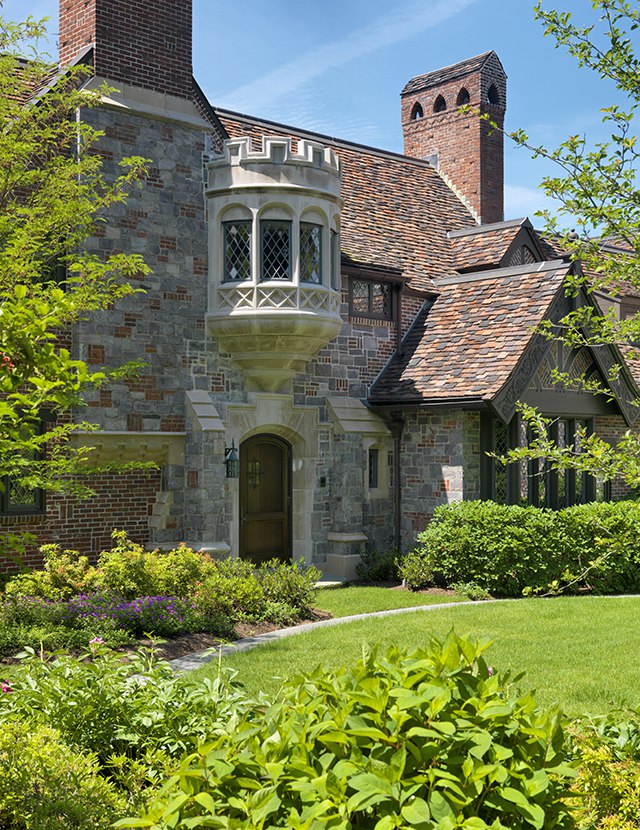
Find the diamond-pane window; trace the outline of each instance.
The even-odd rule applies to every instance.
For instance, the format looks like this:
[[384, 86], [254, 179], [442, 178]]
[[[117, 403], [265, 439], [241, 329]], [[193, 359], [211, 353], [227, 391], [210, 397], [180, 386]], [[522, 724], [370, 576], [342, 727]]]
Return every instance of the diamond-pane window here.
[[300, 223], [300, 280], [304, 282], [308, 282], [320, 284], [322, 282], [321, 275], [321, 254], [322, 228], [319, 224], [305, 223]]
[[224, 281], [234, 281], [247, 280], [251, 278], [251, 221], [239, 221], [224, 223]]
[[21, 509], [30, 510], [37, 510], [39, 503], [39, 495], [40, 491], [36, 488], [30, 487], [25, 484], [16, 482], [9, 480], [7, 484], [7, 506], [9, 511], [16, 511]]
[[[494, 480], [493, 485], [495, 501], [504, 504], [507, 502], [507, 468], [503, 463], [496, 459], [494, 462]], [[494, 418], [493, 425], [493, 442], [494, 452], [499, 456], [505, 456], [509, 448], [507, 426], [501, 421]]]
[[379, 282], [353, 279], [351, 283], [351, 299], [350, 314], [388, 320], [392, 320], [392, 304], [391, 285]]
[[262, 280], [291, 280], [291, 222], [285, 221], [264, 220], [261, 224], [261, 244]]
[[367, 314], [369, 311], [369, 284], [366, 282], [355, 280], [352, 282], [351, 305], [352, 312], [358, 314]]

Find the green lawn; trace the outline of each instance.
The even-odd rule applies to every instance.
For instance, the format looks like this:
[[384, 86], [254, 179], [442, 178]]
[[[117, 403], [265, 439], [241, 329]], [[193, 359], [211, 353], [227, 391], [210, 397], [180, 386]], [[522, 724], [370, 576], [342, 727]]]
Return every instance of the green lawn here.
[[429, 594], [413, 593], [406, 590], [367, 586], [348, 586], [344, 587], [326, 588], [319, 590], [315, 606], [330, 613], [335, 617], [400, 608], [462, 601], [464, 597], [439, 594]]
[[[488, 635], [494, 642], [488, 653], [489, 662], [498, 670], [526, 671], [520, 687], [537, 689], [537, 700], [542, 704], [559, 703], [568, 714], [593, 713], [624, 705], [640, 706], [640, 599], [631, 597], [590, 597], [521, 600], [498, 603], [480, 603], [452, 608], [440, 608], [354, 622], [318, 629], [259, 647], [249, 652], [224, 658], [223, 663], [238, 671], [240, 681], [251, 691], [276, 692], [283, 677], [319, 664], [330, 667], [350, 664], [360, 656], [363, 648], [379, 644], [383, 649], [393, 643], [408, 647], [423, 645], [431, 635], [442, 637], [453, 627], [460, 634], [475, 636]], [[214, 664], [200, 672], [216, 672]]]

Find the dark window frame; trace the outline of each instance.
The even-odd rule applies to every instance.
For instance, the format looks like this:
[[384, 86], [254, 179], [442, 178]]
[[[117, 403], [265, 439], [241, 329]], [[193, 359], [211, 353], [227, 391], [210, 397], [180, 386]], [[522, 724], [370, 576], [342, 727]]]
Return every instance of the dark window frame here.
[[[352, 277], [349, 282], [349, 316], [377, 320], [393, 322], [394, 318], [395, 304], [395, 292], [391, 283], [384, 281], [359, 277]], [[382, 287], [383, 291], [388, 292], [388, 314], [377, 314], [372, 311], [373, 303], [373, 294], [374, 286]], [[363, 310], [354, 308], [354, 287], [357, 282], [368, 285], [368, 310]]]
[[[597, 495], [597, 485], [595, 477], [583, 472], [579, 481], [574, 470], [558, 471], [550, 469], [544, 470], [544, 460], [534, 459], [526, 462], [527, 487], [526, 492], [526, 504], [558, 510], [576, 504], [594, 502]], [[496, 498], [496, 482], [501, 477], [495, 473], [499, 462], [486, 454], [494, 451], [495, 423], [497, 419], [484, 412], [481, 419], [481, 499], [516, 505], [525, 503], [522, 488], [522, 467], [520, 462], [509, 464], [504, 468], [506, 500]], [[565, 423], [565, 435], [571, 435], [574, 442], [578, 425], [586, 425], [588, 435], [592, 434], [594, 427], [594, 418], [560, 416], [553, 419], [550, 429], [551, 440], [558, 441], [560, 421]], [[520, 421], [516, 415], [506, 426], [508, 449], [520, 445]], [[611, 500], [610, 488], [605, 482], [603, 490], [603, 501]], [[563, 493], [558, 492], [563, 482]], [[526, 441], [532, 441], [529, 434]]]
[[368, 450], [368, 489], [371, 490], [379, 489], [380, 485], [380, 449], [377, 447], [370, 447]]
[[46, 513], [46, 505], [45, 490], [41, 488], [34, 488], [35, 497], [33, 506], [22, 504], [13, 504], [11, 501], [11, 494], [12, 480], [10, 476], [4, 476], [2, 480], [3, 482], [3, 489], [0, 495], [0, 516], [15, 516], [40, 515]]

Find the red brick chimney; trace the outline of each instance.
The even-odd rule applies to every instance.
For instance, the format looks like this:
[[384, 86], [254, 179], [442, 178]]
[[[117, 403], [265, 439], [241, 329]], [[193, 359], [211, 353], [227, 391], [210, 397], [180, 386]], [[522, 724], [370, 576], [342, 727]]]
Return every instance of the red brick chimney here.
[[[499, 128], [503, 127], [506, 104], [506, 74], [495, 52], [491, 51], [451, 66], [413, 78], [403, 89], [401, 96], [405, 155], [430, 160], [467, 202], [483, 224], [502, 221], [504, 217], [504, 144], [502, 130], [493, 130], [480, 116], [485, 113]], [[462, 115], [458, 108], [467, 103], [475, 110]]]
[[60, 67], [69, 66], [88, 46], [93, 46], [93, 65], [96, 76], [118, 83], [136, 86], [181, 97], [192, 97], [192, 0], [59, 0]]

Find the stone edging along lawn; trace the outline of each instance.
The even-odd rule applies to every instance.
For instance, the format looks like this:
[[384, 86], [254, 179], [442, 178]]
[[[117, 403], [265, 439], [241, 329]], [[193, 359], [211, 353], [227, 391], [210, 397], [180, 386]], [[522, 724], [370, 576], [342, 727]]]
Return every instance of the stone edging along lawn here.
[[276, 640], [310, 631], [314, 629], [370, 618], [381, 617], [422, 611], [427, 612], [438, 609], [476, 605], [480, 605], [519, 601], [515, 599], [495, 599], [491, 600], [440, 603], [379, 611], [332, 618], [303, 624], [241, 639], [227, 645], [194, 653], [168, 661], [175, 672], [187, 672], [200, 668], [205, 664], [218, 657], [249, 650], [259, 645]]

